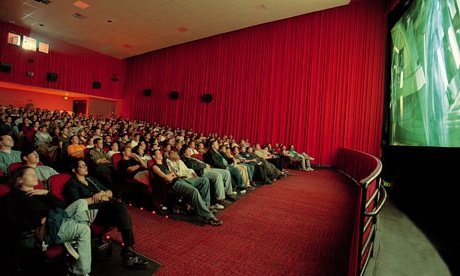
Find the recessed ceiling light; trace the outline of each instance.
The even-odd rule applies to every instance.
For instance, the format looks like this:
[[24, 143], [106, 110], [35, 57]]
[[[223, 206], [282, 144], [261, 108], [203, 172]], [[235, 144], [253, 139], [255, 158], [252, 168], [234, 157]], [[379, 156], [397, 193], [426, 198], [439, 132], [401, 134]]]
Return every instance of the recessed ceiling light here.
[[90, 7], [90, 5], [81, 1], [77, 1], [73, 3], [73, 5], [81, 9], [85, 9], [89, 7]]

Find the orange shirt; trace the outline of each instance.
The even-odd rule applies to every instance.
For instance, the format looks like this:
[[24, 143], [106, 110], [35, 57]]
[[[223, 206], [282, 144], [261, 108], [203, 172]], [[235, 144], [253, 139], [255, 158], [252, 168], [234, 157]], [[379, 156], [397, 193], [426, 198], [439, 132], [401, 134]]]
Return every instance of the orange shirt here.
[[78, 145], [69, 145], [67, 148], [67, 152], [69, 156], [73, 156], [71, 155], [77, 152], [80, 151], [82, 151], [81, 152], [74, 156], [72, 157], [77, 158], [84, 158], [84, 152], [85, 146], [80, 144]]

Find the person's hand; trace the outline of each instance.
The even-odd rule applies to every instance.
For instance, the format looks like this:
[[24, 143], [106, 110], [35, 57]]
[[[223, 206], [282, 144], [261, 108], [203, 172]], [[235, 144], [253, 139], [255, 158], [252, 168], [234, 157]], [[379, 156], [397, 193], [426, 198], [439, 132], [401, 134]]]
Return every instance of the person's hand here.
[[45, 189], [33, 189], [35, 190], [28, 191], [26, 194], [29, 196], [40, 195], [44, 195], [48, 194], [49, 191]]
[[199, 176], [194, 172], [192, 172], [193, 177], [195, 177], [195, 178]]

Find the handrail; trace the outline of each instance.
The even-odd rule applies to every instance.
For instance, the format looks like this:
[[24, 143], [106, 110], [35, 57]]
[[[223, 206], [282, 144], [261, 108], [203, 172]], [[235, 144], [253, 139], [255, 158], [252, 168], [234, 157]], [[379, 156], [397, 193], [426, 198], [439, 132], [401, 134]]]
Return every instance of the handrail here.
[[357, 271], [349, 270], [350, 275], [363, 275], [371, 257], [372, 257], [376, 234], [377, 216], [383, 207], [387, 199], [387, 193], [381, 182], [380, 175], [382, 171], [382, 163], [378, 158], [362, 151], [344, 148], [338, 149], [337, 169], [358, 185], [360, 195], [358, 199], [359, 207], [355, 229], [356, 244], [352, 247], [352, 255], [350, 259], [350, 265], [356, 264]]

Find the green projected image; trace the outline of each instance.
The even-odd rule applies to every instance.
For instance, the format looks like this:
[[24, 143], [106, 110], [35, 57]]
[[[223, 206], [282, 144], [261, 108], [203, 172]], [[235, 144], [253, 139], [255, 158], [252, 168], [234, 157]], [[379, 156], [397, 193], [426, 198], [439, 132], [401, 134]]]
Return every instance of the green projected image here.
[[454, 0], [415, 0], [401, 18], [391, 30], [392, 52], [391, 56], [390, 111], [390, 145], [446, 147], [460, 147], [460, 49], [459, 45], [460, 37], [460, 1]]

